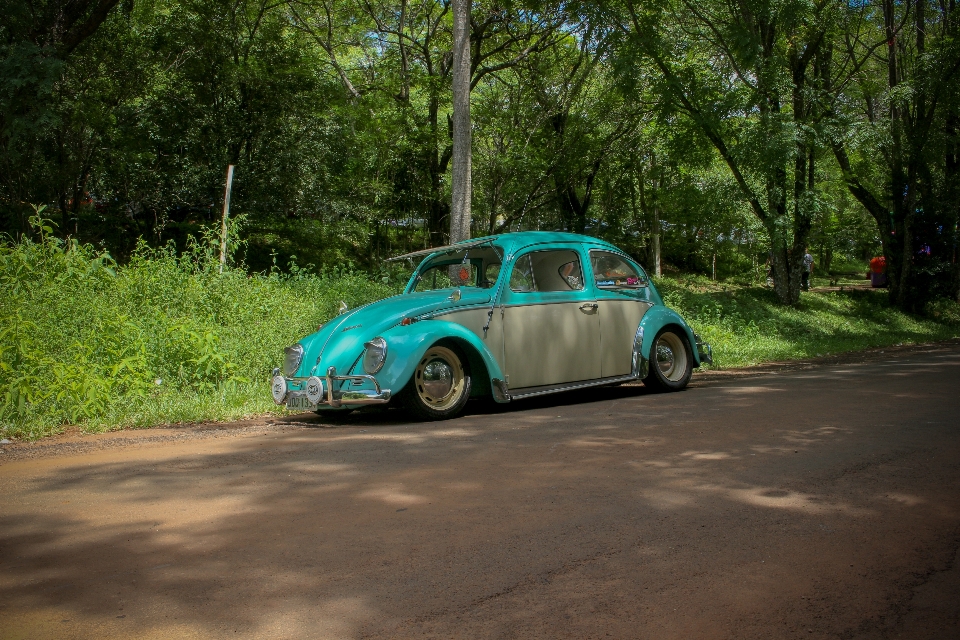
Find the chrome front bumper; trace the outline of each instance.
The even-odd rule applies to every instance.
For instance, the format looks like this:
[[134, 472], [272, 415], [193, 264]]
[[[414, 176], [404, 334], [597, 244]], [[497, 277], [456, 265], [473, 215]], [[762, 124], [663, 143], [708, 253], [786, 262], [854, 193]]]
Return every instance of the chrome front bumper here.
[[699, 335], [694, 334], [696, 341], [696, 346], [697, 348], [699, 361], [702, 363], [713, 364], [712, 349], [711, 344], [704, 343]]
[[[279, 375], [279, 370], [274, 370], [274, 385], [279, 384], [282, 378], [285, 392], [282, 396], [274, 392], [274, 402], [292, 409], [312, 410], [321, 406], [337, 407], [382, 404], [389, 402], [392, 396], [391, 390], [381, 388], [377, 380], [372, 375], [337, 375], [335, 367], [330, 367], [322, 378], [316, 376], [287, 378]], [[321, 392], [310, 399], [307, 388], [311, 378], [317, 378], [322, 384]], [[374, 389], [351, 389], [350, 385], [355, 384], [360, 385], [370, 383]]]

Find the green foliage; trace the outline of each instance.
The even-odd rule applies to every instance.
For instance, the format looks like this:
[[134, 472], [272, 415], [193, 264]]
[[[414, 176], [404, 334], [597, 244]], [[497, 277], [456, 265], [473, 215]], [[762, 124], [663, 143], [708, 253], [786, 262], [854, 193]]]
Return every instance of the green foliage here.
[[188, 251], [180, 256], [170, 248], [152, 249], [141, 243], [127, 266], [117, 266], [108, 255], [87, 245], [59, 240], [38, 213], [31, 221], [34, 235], [0, 245], [0, 427], [5, 435], [29, 439], [53, 432], [69, 423], [89, 429], [238, 416], [272, 409], [264, 385], [283, 348], [335, 314], [341, 299], [353, 307], [397, 292], [399, 280], [387, 274], [374, 278], [350, 269], [324, 271], [317, 275], [293, 263], [289, 273], [247, 274], [243, 269], [227, 268], [222, 274], [209, 240], [191, 240]]
[[[126, 266], [117, 266], [109, 255], [88, 245], [59, 240], [40, 208], [31, 219], [32, 235], [0, 244], [0, 428], [6, 437], [37, 438], [74, 423], [88, 430], [239, 417], [276, 410], [267, 392], [267, 380], [283, 348], [334, 315], [341, 299], [353, 307], [399, 292], [405, 278], [403, 273], [384, 270], [372, 276], [349, 268], [316, 272], [292, 262], [283, 274], [278, 269], [256, 275], [229, 266], [221, 274], [212, 235], [192, 240], [182, 255], [170, 248], [152, 249], [141, 243]], [[701, 276], [659, 279], [658, 285], [667, 303], [681, 312], [714, 347], [717, 367], [731, 367], [771, 360], [807, 357], [897, 343], [939, 340], [960, 335], [960, 305], [943, 301], [930, 306], [927, 318], [914, 317], [889, 307], [882, 292], [866, 290], [803, 295], [798, 307], [781, 307], [770, 290], [717, 283]]]
[[778, 305], [774, 292], [766, 288], [719, 284], [702, 277], [689, 276], [673, 278], [661, 278], [656, 283], [667, 304], [680, 312], [714, 349], [715, 368], [729, 368], [771, 361], [808, 358], [891, 345], [929, 342], [960, 337], [960, 304], [943, 300], [929, 310], [929, 315], [922, 317], [908, 314], [890, 305], [884, 290], [858, 289], [802, 294], [799, 305], [789, 307]]

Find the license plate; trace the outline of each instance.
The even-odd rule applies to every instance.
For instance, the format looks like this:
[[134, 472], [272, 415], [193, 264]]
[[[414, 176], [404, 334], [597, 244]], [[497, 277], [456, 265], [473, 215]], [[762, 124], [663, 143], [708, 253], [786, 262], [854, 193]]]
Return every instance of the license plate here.
[[311, 403], [306, 396], [296, 396], [288, 399], [286, 406], [287, 409], [304, 410], [316, 410], [317, 405]]

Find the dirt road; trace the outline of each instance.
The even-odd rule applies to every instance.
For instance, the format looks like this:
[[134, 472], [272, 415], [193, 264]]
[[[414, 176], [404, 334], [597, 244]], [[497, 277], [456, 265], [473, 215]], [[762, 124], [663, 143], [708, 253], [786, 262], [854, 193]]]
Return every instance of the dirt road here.
[[683, 393], [656, 395], [634, 386], [571, 394], [497, 408], [474, 407], [468, 416], [440, 424], [410, 424], [394, 410], [355, 415], [334, 425], [314, 417], [269, 424], [243, 423], [220, 429], [130, 432], [11, 447], [0, 454], [0, 637], [7, 638], [825, 638], [960, 638], [960, 347], [949, 346], [858, 364], [827, 365], [742, 379], [702, 379]]

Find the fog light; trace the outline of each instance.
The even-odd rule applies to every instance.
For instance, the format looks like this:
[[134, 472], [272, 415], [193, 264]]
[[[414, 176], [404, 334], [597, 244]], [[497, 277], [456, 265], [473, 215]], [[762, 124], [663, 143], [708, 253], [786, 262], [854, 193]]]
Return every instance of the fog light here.
[[272, 378], [272, 395], [276, 404], [283, 404], [287, 395], [287, 384], [286, 380], [283, 376], [277, 375]]
[[306, 381], [306, 395], [311, 404], [320, 404], [324, 398], [324, 393], [323, 382], [321, 378], [313, 376]]

